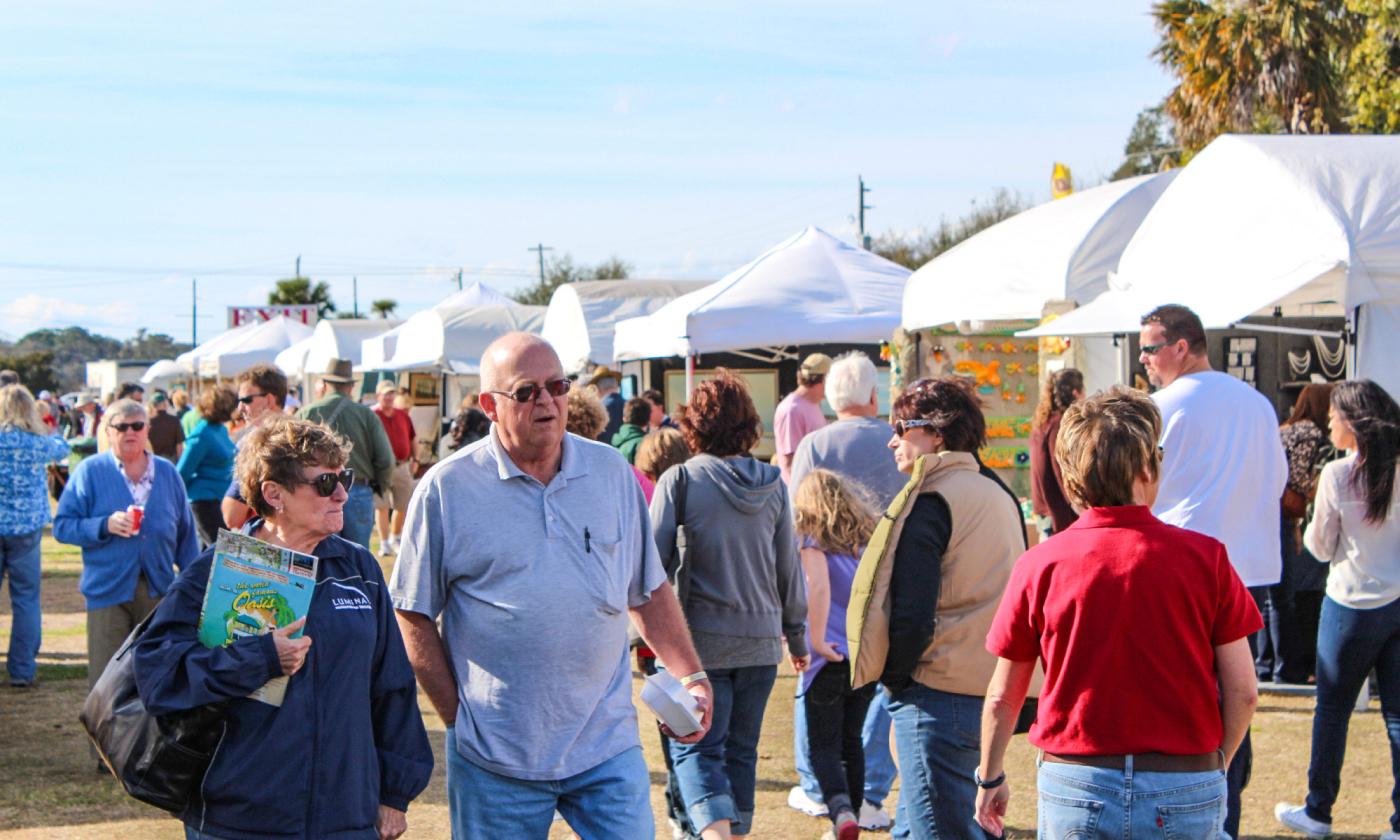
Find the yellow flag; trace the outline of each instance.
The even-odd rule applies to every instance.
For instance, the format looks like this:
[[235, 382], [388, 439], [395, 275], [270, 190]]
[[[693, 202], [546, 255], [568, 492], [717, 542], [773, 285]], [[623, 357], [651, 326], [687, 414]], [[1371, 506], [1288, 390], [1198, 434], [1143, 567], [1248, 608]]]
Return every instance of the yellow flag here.
[[1064, 164], [1056, 162], [1053, 169], [1052, 178], [1052, 199], [1060, 199], [1073, 193], [1073, 183], [1070, 168]]

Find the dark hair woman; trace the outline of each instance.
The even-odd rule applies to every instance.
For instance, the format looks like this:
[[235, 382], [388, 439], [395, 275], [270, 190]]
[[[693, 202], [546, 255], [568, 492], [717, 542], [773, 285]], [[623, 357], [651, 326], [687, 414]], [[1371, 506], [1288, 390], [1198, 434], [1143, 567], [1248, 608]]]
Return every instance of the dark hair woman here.
[[1046, 379], [1034, 414], [1029, 449], [1032, 505], [1041, 539], [1045, 539], [1069, 526], [1078, 518], [1064, 491], [1060, 467], [1054, 456], [1055, 446], [1063, 413], [1073, 402], [1084, 397], [1084, 380], [1081, 372], [1073, 367], [1052, 372]]
[[[1362, 380], [1337, 384], [1330, 397], [1330, 436], [1334, 447], [1353, 453], [1324, 467], [1318, 483], [1313, 519], [1305, 531], [1304, 544], [1317, 559], [1330, 564], [1317, 641], [1317, 689], [1306, 805], [1278, 804], [1274, 814], [1287, 827], [1317, 835], [1331, 832], [1331, 809], [1338, 795], [1349, 720], [1362, 683], [1374, 669], [1386, 721], [1394, 767], [1400, 768], [1400, 728], [1393, 719], [1400, 706], [1400, 499], [1396, 493], [1397, 456], [1400, 452], [1400, 405], [1374, 381]], [[1400, 795], [1392, 795], [1391, 832], [1400, 833]], [[1400, 792], [1399, 775], [1394, 784]]]
[[[268, 634], [239, 638], [224, 647], [206, 648], [198, 640], [198, 627], [214, 551], [206, 551], [178, 578], [135, 649], [135, 675], [140, 696], [150, 712], [160, 714], [226, 702], [229, 724], [196, 796], [181, 817], [189, 839], [290, 836], [398, 838], [405, 830], [407, 805], [426, 787], [434, 763], [417, 701], [416, 686], [380, 566], [367, 550], [338, 536], [353, 475], [345, 468], [350, 445], [323, 424], [277, 415], [258, 422], [241, 443], [237, 468], [242, 492], [256, 515], [242, 530], [256, 538], [318, 558], [316, 590], [307, 615]], [[289, 678], [280, 708], [247, 696], [279, 675]]]
[[[680, 421], [681, 431], [695, 456], [665, 472], [658, 481], [650, 507], [656, 541], [687, 618], [697, 650], [714, 689], [715, 705], [712, 728], [698, 744], [670, 743], [674, 786], [697, 835], [723, 837], [748, 835], [754, 811], [758, 740], [765, 710], [782, 656], [782, 639], [798, 672], [807, 666], [805, 587], [794, 535], [788, 493], [777, 468], [754, 459], [749, 452], [761, 438], [761, 422], [744, 381], [722, 369], [716, 378], [697, 385]], [[678, 565], [677, 528], [684, 523], [688, 537], [687, 569]], [[680, 491], [686, 500], [683, 520], [676, 510]]]
[[880, 681], [888, 691], [902, 787], [900, 807], [915, 838], [982, 836], [973, 814], [977, 790], [972, 775], [978, 761], [977, 727], [961, 725], [979, 718], [984, 694], [997, 660], [983, 645], [1016, 558], [1026, 546], [1019, 503], [979, 462], [975, 451], [986, 442], [985, 421], [973, 384], [965, 378], [952, 377], [917, 381], [896, 399], [892, 413], [893, 435], [888, 444], [899, 470], [911, 478], [889, 507], [861, 559], [847, 615], [853, 687]]
[[185, 448], [177, 464], [177, 469], [184, 482], [202, 547], [206, 548], [216, 541], [219, 529], [225, 526], [221, 509], [221, 501], [232, 480], [236, 448], [226, 427], [239, 405], [236, 392], [225, 386], [215, 386], [204, 391], [199, 397], [198, 408], [201, 417], [187, 436]]
[[1316, 635], [1327, 570], [1301, 547], [1301, 527], [1306, 524], [1307, 508], [1315, 493], [1321, 465], [1335, 458], [1336, 450], [1328, 443], [1328, 413], [1332, 384], [1312, 383], [1302, 388], [1289, 415], [1279, 429], [1288, 464], [1288, 479], [1280, 507], [1282, 574], [1280, 582], [1270, 587], [1263, 606], [1266, 634], [1262, 634], [1255, 666], [1261, 680], [1304, 685], [1314, 673]]

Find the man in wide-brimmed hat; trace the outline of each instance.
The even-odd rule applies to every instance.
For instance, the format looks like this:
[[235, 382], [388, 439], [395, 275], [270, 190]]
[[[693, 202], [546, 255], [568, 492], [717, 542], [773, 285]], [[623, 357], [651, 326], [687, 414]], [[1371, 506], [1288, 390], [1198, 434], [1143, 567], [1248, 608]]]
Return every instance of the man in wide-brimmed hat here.
[[356, 402], [351, 396], [355, 381], [351, 361], [342, 359], [331, 359], [317, 386], [318, 399], [300, 410], [297, 416], [325, 424], [351, 442], [352, 449], [346, 466], [354, 472], [354, 481], [344, 508], [344, 525], [339, 535], [369, 549], [374, 520], [374, 487], [389, 488], [395, 461], [390, 442], [380, 421], [369, 408]]
[[598, 439], [609, 444], [623, 423], [623, 412], [625, 401], [620, 392], [620, 385], [623, 374], [605, 365], [597, 365], [586, 383], [595, 388], [608, 413], [608, 423]]

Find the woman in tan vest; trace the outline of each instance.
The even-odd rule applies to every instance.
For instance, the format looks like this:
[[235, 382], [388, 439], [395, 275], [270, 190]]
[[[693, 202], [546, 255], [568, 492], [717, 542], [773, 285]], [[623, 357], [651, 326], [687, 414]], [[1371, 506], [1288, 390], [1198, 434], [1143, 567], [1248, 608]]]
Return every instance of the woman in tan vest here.
[[896, 824], [917, 840], [940, 840], [987, 837], [973, 816], [977, 790], [972, 777], [979, 757], [979, 722], [984, 692], [997, 660], [983, 645], [1016, 557], [1024, 550], [1024, 529], [1016, 497], [977, 461], [976, 450], [985, 443], [985, 422], [976, 393], [966, 380], [954, 377], [918, 381], [896, 399], [891, 417], [895, 432], [889, 444], [899, 469], [911, 478], [891, 505], [861, 559], [848, 612], [853, 686], [879, 681], [888, 688], [902, 785]]

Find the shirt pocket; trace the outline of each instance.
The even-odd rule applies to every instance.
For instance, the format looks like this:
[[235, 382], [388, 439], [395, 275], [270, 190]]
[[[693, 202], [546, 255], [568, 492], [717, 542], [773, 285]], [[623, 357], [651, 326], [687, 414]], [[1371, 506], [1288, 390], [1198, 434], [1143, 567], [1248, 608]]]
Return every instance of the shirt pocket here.
[[583, 557], [591, 593], [598, 604], [599, 611], [608, 616], [620, 615], [628, 608], [628, 596], [630, 577], [630, 564], [624, 554], [623, 540], [617, 535], [594, 535], [590, 534], [586, 542]]

